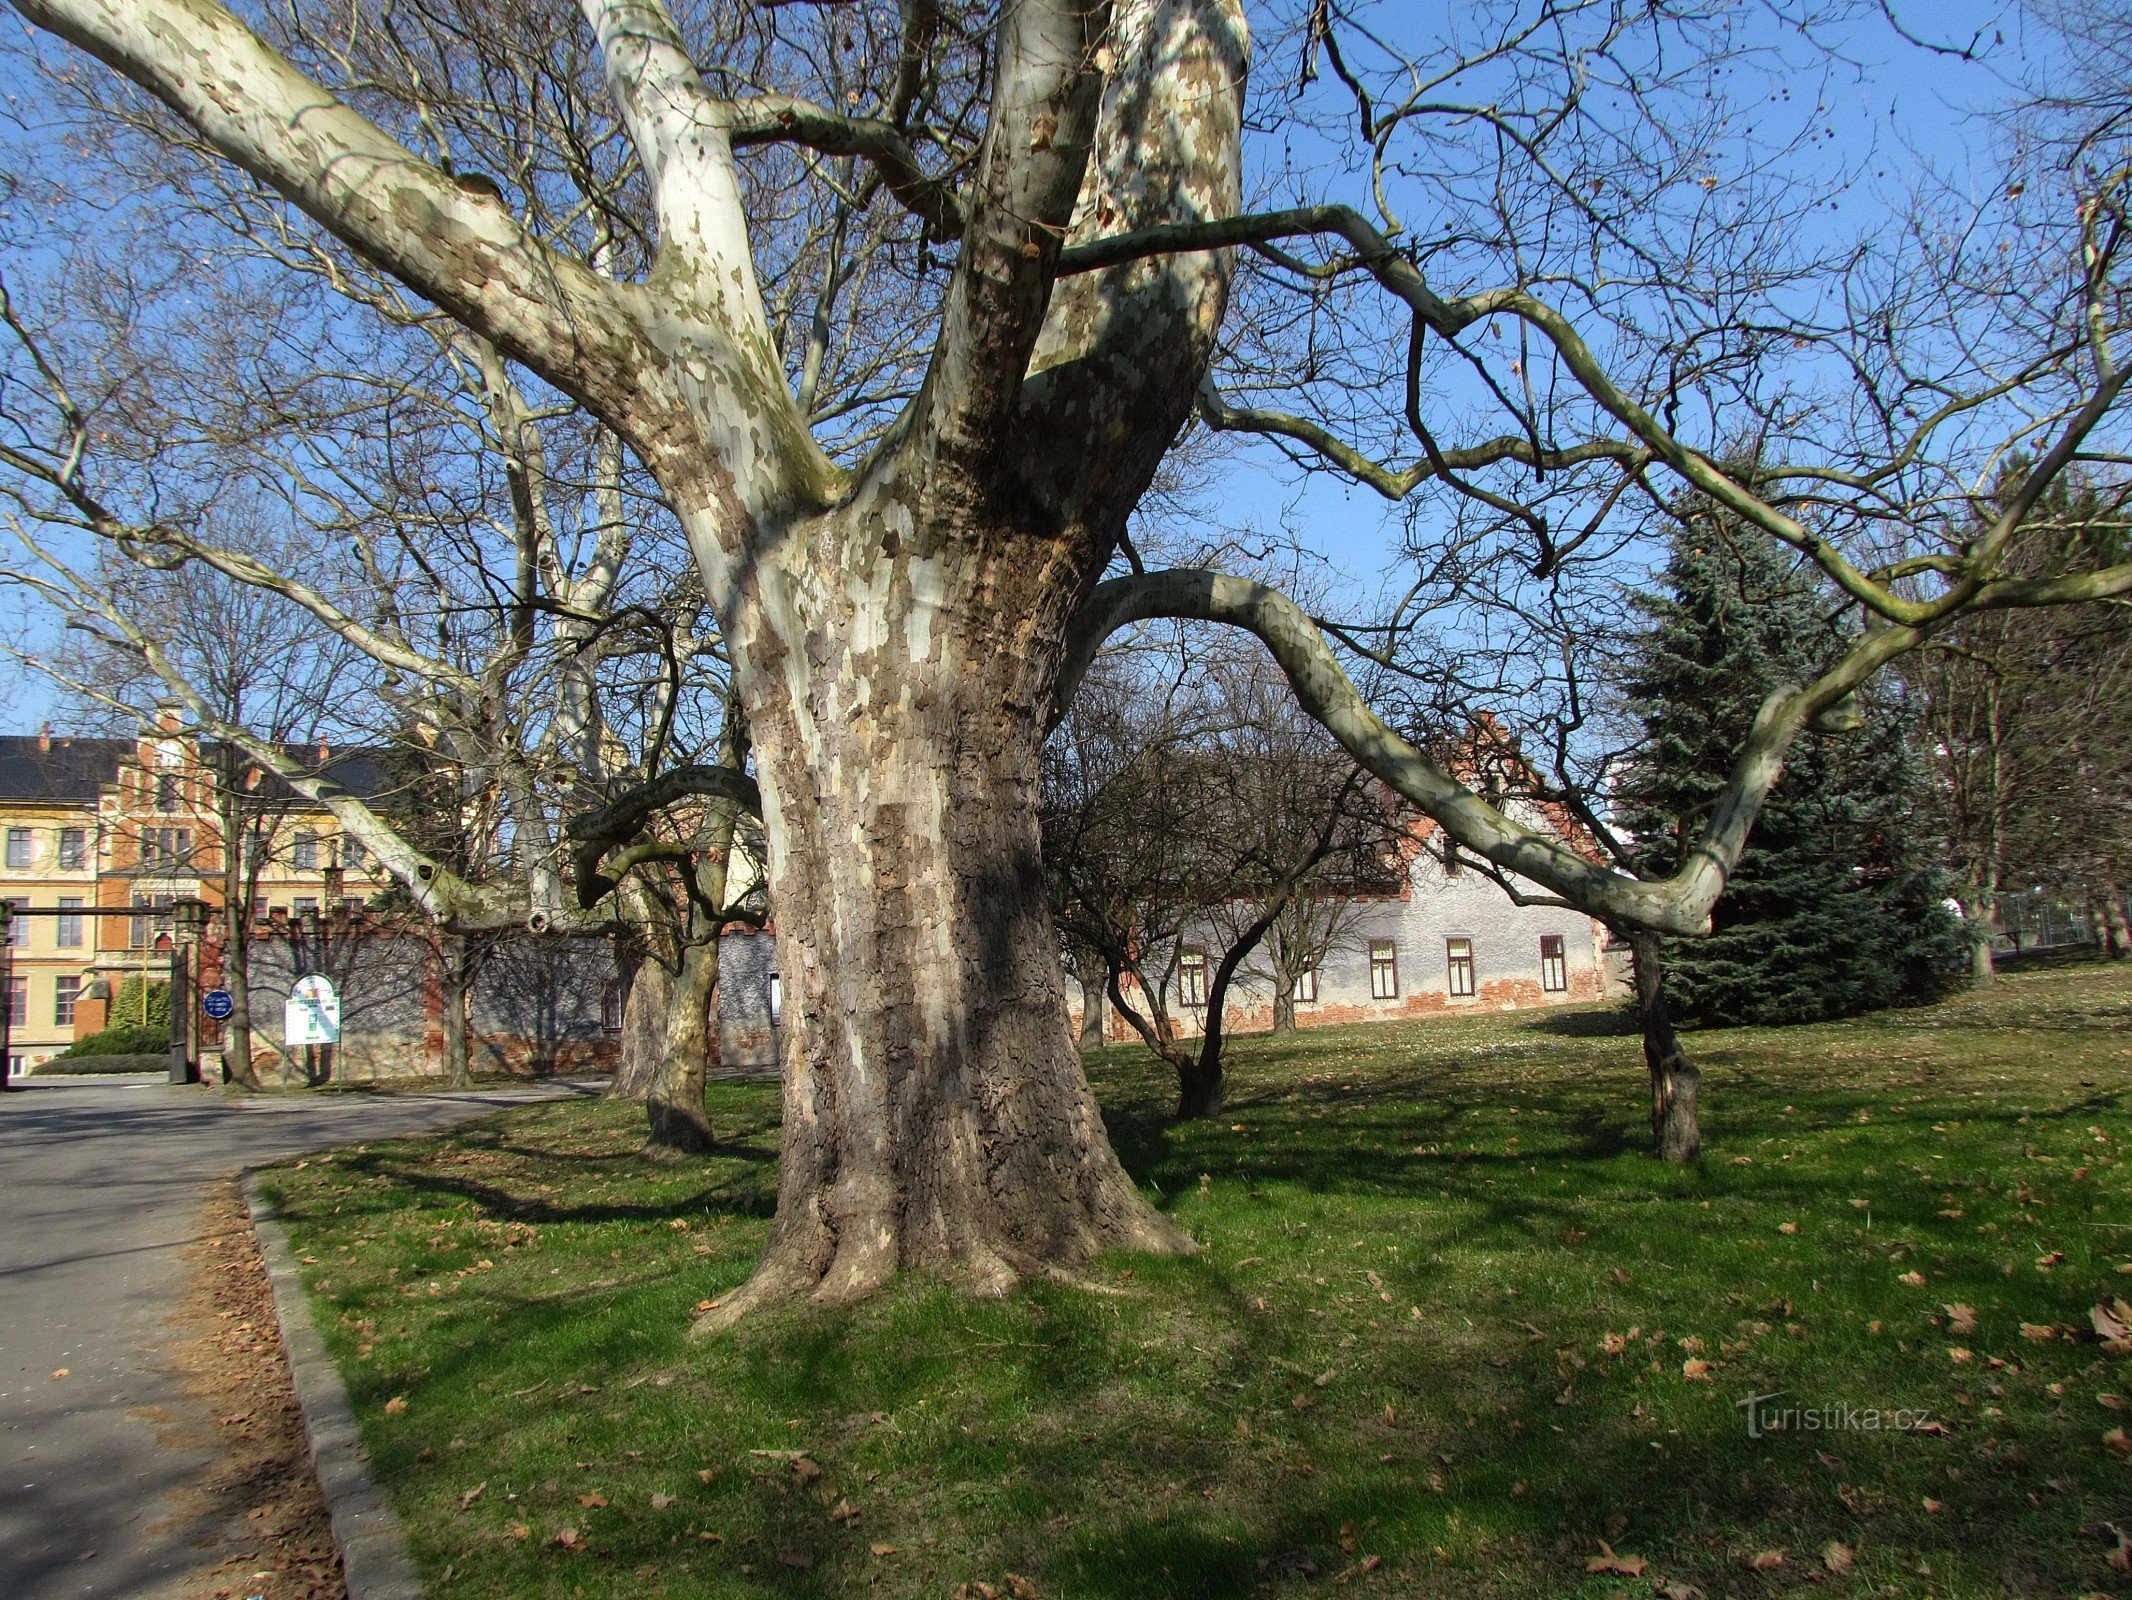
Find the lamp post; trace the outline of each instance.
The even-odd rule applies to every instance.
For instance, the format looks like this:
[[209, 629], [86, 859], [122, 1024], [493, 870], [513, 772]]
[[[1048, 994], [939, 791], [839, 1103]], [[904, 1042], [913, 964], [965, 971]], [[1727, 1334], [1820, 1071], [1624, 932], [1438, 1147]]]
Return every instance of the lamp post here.
[[192, 1032], [191, 956], [205, 930], [208, 907], [195, 896], [178, 899], [173, 906], [174, 933], [170, 969], [170, 1041], [167, 1076], [172, 1084], [187, 1084], [199, 1081], [198, 1067], [191, 1048]]

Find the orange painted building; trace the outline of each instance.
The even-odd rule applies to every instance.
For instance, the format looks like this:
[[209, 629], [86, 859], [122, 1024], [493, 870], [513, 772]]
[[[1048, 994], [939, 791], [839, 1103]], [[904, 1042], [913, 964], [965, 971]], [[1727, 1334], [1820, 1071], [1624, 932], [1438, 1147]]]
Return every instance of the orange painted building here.
[[[343, 900], [355, 905], [384, 888], [384, 876], [326, 812], [220, 745], [206, 745], [185, 731], [173, 707], [134, 739], [0, 735], [0, 896], [19, 906], [60, 913], [12, 919], [8, 992], [11, 1067], [26, 1071], [113, 1020], [109, 1013], [129, 976], [160, 983], [168, 974], [171, 904], [190, 897], [220, 908], [228, 891], [219, 776], [226, 769], [241, 789], [242, 844], [256, 870], [255, 915], [300, 914]], [[353, 792], [374, 793], [381, 775], [369, 754], [318, 747], [300, 754]], [[139, 914], [90, 916], [91, 909]]]

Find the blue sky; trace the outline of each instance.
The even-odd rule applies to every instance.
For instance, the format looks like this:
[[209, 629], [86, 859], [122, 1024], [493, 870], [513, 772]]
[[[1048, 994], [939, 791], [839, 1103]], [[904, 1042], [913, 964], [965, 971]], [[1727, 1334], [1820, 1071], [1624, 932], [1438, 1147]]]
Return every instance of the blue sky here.
[[[1991, 187], [1990, 148], [1974, 114], [2004, 100], [2009, 84], [2037, 67], [2033, 42], [2008, 4], [1955, 4], [1898, 6], [1896, 17], [1913, 34], [1944, 44], [1981, 43], [1979, 59], [1964, 60], [1907, 42], [1875, 14], [1863, 15], [1838, 36], [1848, 60], [1833, 65], [1799, 88], [1825, 106], [1824, 119], [1837, 136], [1815, 146], [1818, 167], [1799, 176], [1818, 180], [1837, 170], [1860, 172], [1859, 187], [1823, 219], [1833, 235], [1872, 223], [1928, 169], [1962, 187]], [[1321, 475], [1301, 478], [1271, 447], [1240, 440], [1219, 470], [1215, 515], [1230, 528], [1289, 531], [1320, 557], [1348, 604], [1363, 608], [1396, 573], [1403, 529], [1401, 510], [1364, 489]], [[25, 732], [59, 713], [46, 686], [33, 676], [0, 667], [10, 707], [0, 726]], [[1425, 8], [1397, 12], [1416, 26], [1429, 26]], [[6, 625], [31, 619], [0, 617]], [[1360, 194], [1327, 196], [1360, 201]]]

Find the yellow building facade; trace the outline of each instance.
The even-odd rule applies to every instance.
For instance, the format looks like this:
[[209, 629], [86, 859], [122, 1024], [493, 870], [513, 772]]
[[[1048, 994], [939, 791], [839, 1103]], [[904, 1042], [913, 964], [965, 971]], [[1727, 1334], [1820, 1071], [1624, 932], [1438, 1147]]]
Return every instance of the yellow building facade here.
[[[6, 994], [11, 1070], [28, 1072], [109, 1022], [136, 1020], [108, 1014], [129, 976], [160, 982], [168, 976], [171, 904], [187, 897], [220, 908], [228, 890], [218, 772], [228, 769], [242, 789], [242, 845], [256, 871], [254, 916], [301, 915], [343, 901], [357, 906], [384, 887], [384, 878], [354, 840], [342, 836], [331, 815], [218, 747], [203, 748], [168, 710], [135, 739], [0, 735], [0, 898], [39, 915], [12, 917]], [[360, 752], [336, 755], [323, 745], [303, 756], [357, 793], [375, 788], [375, 766]]]

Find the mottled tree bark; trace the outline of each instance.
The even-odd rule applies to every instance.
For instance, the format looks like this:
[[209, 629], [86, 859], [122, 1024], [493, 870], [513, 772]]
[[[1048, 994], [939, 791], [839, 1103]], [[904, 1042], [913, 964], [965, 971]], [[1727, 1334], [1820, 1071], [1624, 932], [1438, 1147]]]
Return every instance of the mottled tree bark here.
[[1080, 1047], [1084, 1050], [1101, 1046], [1106, 1041], [1104, 981], [1084, 975], [1079, 978], [1082, 997], [1082, 1009], [1079, 1036]]
[[674, 985], [674, 973], [658, 955], [646, 953], [637, 963], [625, 996], [617, 1066], [609, 1091], [612, 1096], [641, 1102], [646, 1099], [666, 1045], [668, 1013]]
[[865, 1295], [901, 1267], [928, 1267], [992, 1290], [1112, 1248], [1186, 1250], [1190, 1241], [1143, 1199], [1114, 1156], [1075, 1049], [1039, 854], [1037, 757], [1070, 594], [1031, 560], [1019, 531], [932, 528], [885, 541], [896, 554], [854, 561], [833, 526], [788, 543], [819, 558], [810, 574], [766, 568], [743, 618], [742, 683], [764, 797], [784, 1007], [782, 1155], [777, 1223], [757, 1277], [712, 1314], [726, 1321], [757, 1300], [805, 1293], [829, 1303]]
[[1273, 1008], [1272, 1031], [1277, 1034], [1292, 1032], [1295, 1028], [1295, 979], [1291, 974], [1277, 972]]
[[467, 955], [464, 938], [447, 934], [438, 941], [437, 951], [446, 1075], [449, 1085], [458, 1088], [471, 1087], [473, 1083], [469, 1057], [468, 1032], [469, 981]]
[[1961, 898], [1970, 937], [1972, 980], [1978, 985], [1991, 984], [1996, 978], [1995, 956], [1992, 943], [1995, 925], [1996, 884], [1986, 884], [1969, 891]]
[[648, 1152], [673, 1155], [709, 1152], [715, 1143], [705, 1103], [706, 1080], [715, 1049], [713, 1004], [720, 964], [716, 937], [689, 945], [683, 952], [681, 972], [671, 980], [664, 1022], [662, 1048], [657, 1052], [646, 1094]]
[[1659, 936], [1641, 931], [1631, 934], [1638, 1012], [1651, 1091], [1652, 1153], [1661, 1160], [1677, 1164], [1691, 1163], [1699, 1156], [1701, 1142], [1699, 1114], [1700, 1073], [1687, 1056], [1677, 1037], [1665, 996], [1663, 964]]
[[[232, 1011], [222, 1024], [224, 1074], [228, 1081], [249, 1091], [262, 1088], [253, 1057], [248, 967], [250, 947], [250, 910], [248, 896], [230, 895], [226, 887], [223, 908], [223, 986], [231, 997]], [[241, 849], [241, 841], [225, 845], [225, 854], [237, 854]], [[240, 872], [226, 876], [226, 883], [240, 877]]]

